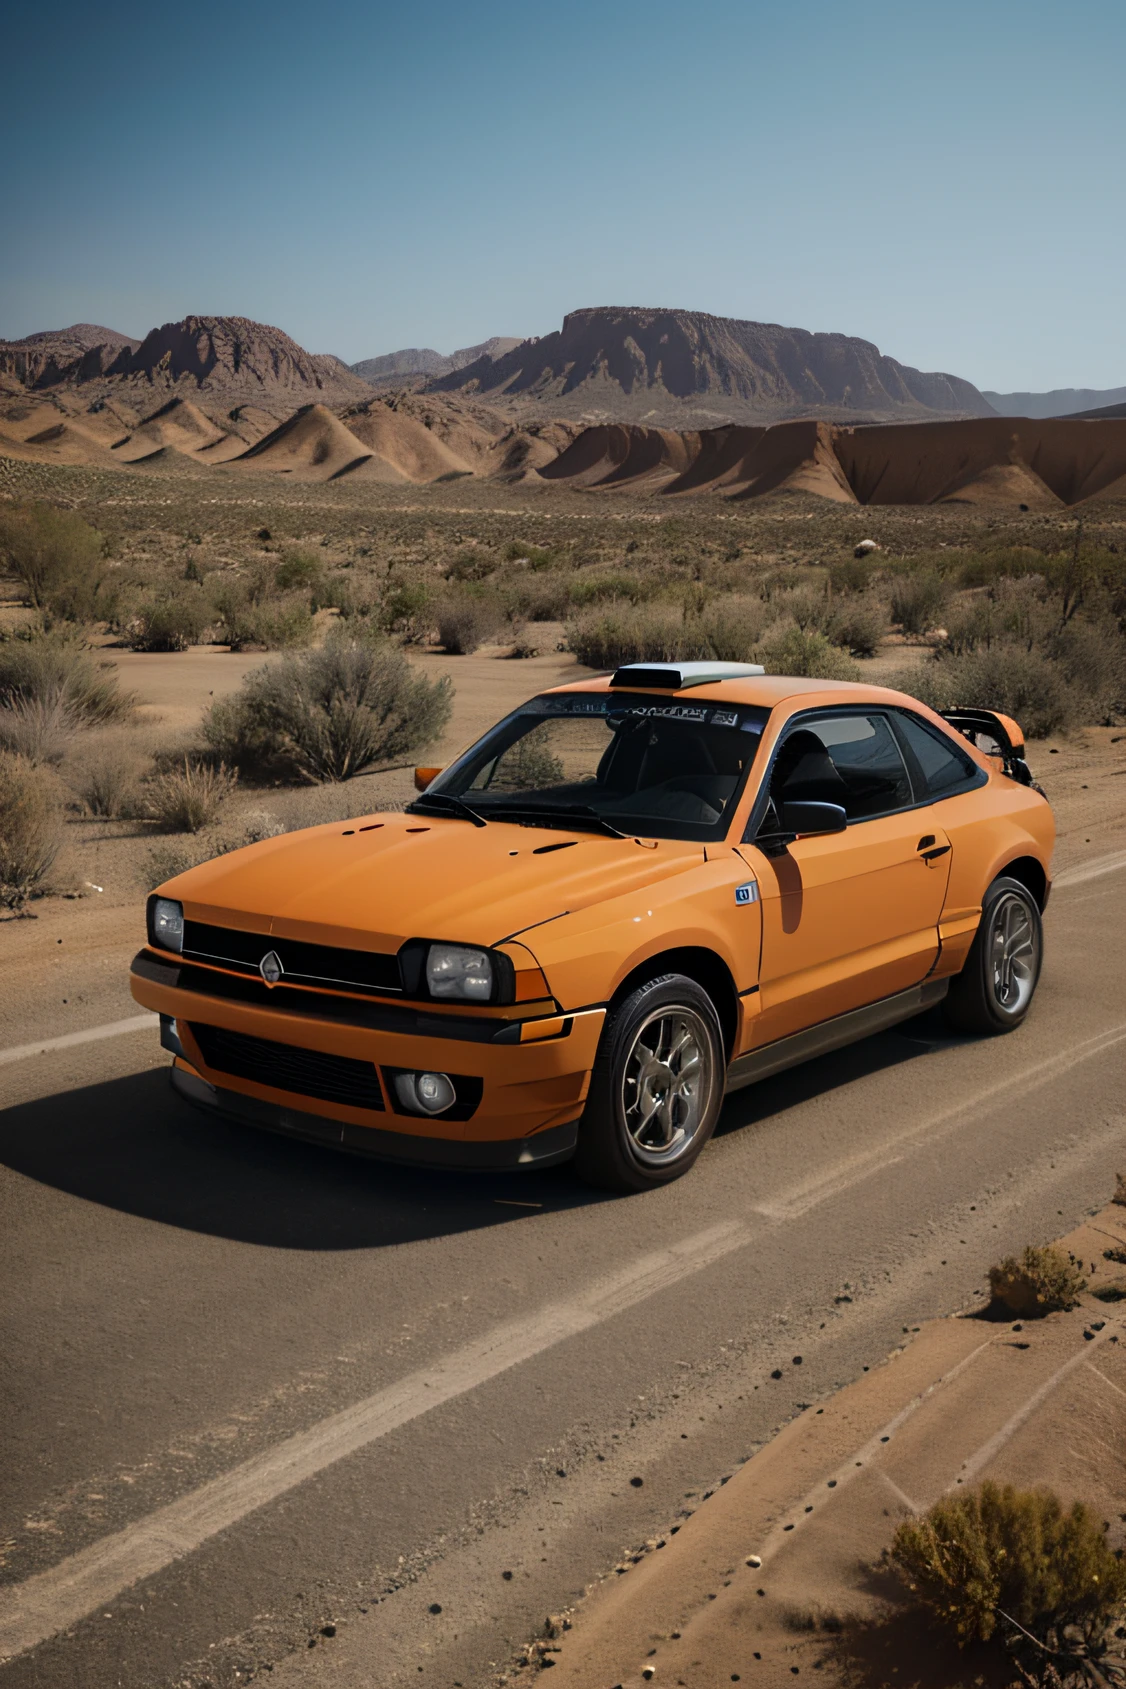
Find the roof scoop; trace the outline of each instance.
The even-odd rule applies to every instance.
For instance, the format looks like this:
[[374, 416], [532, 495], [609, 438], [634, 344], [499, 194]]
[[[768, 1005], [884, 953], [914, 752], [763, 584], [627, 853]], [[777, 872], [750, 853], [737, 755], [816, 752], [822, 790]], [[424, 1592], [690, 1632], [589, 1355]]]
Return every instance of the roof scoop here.
[[610, 681], [611, 687], [625, 687], [679, 691], [717, 682], [765, 675], [763, 665], [727, 662], [691, 661], [678, 664], [662, 663], [623, 665], [616, 670]]

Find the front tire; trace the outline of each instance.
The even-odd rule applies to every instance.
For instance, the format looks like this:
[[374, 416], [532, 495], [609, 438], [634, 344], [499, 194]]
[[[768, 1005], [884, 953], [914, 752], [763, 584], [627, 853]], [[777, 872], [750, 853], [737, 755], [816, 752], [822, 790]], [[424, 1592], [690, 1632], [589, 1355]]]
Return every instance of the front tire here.
[[668, 1184], [688, 1171], [710, 1137], [722, 1102], [726, 1064], [723, 1038], [715, 1007], [703, 988], [687, 976], [667, 974], [641, 984], [612, 1009], [603, 1030], [579, 1133], [574, 1169], [590, 1185], [618, 1192], [639, 1192]]
[[953, 1029], [967, 1034], [994, 1035], [1010, 1031], [1021, 1025], [1031, 1005], [1042, 965], [1043, 939], [1040, 911], [1029, 889], [1013, 878], [1001, 875], [986, 890], [979, 927], [961, 973], [954, 978], [944, 1005], [945, 1020]]

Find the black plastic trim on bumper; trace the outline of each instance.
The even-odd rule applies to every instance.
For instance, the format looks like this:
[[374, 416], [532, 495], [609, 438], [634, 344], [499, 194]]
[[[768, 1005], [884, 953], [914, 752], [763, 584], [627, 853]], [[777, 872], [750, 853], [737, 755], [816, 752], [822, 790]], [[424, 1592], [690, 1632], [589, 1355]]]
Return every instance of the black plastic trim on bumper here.
[[[521, 1021], [428, 1013], [404, 1006], [363, 1002], [347, 996], [279, 985], [270, 987], [260, 980], [229, 974], [191, 962], [172, 964], [144, 949], [134, 957], [130, 971], [138, 977], [164, 987], [185, 991], [218, 1002], [235, 1002], [270, 1012], [403, 1035], [479, 1043], [519, 1042]], [[545, 1018], [555, 1018], [555, 1011]]]
[[244, 1124], [283, 1135], [325, 1145], [377, 1159], [406, 1165], [482, 1171], [547, 1167], [570, 1160], [577, 1143], [578, 1121], [547, 1129], [526, 1139], [485, 1142], [470, 1142], [421, 1137], [387, 1130], [384, 1126], [360, 1127], [296, 1109], [289, 1109], [211, 1085], [196, 1074], [174, 1066], [171, 1070], [172, 1087], [191, 1103]]
[[943, 1000], [949, 990], [950, 978], [924, 982], [892, 996], [843, 1014], [741, 1055], [729, 1066], [725, 1088], [728, 1093], [887, 1029], [925, 1010]]

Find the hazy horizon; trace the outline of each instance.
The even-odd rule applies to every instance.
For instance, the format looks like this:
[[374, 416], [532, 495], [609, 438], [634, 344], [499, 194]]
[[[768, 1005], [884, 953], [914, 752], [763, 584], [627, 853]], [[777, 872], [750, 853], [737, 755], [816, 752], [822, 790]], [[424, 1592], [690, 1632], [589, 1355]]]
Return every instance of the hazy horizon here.
[[1113, 387], [1126, 383], [1126, 342], [1116, 280], [1126, 260], [1122, 189], [1126, 128], [1117, 82], [1126, 42], [1126, 10], [1099, 0], [1077, 13], [1045, 0], [952, 1], [940, 16], [871, 0], [846, 14], [822, 0], [795, 11], [714, 0], [685, 17], [665, 0], [603, 9], [581, 0], [562, 19], [505, 2], [468, 13], [441, 0], [423, 16], [331, 0], [311, 14], [289, 0], [224, 9], [204, 0], [190, 22], [125, 1], [90, 11], [67, 0], [54, 14], [24, 10], [9, 26], [11, 63], [51, 63], [51, 79], [12, 78], [0, 122], [10, 159], [6, 248], [0, 263], [0, 325], [8, 338], [88, 320], [135, 336], [190, 313], [240, 315], [281, 327], [307, 349], [355, 361], [411, 346], [450, 351], [500, 335], [545, 335], [582, 304], [660, 304], [864, 338], [904, 364], [958, 375], [994, 392]]

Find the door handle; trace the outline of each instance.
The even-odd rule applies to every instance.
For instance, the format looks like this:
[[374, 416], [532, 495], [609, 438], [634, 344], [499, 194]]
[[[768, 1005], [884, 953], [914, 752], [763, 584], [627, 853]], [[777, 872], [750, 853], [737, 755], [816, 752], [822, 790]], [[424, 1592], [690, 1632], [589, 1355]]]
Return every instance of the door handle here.
[[943, 845], [919, 851], [922, 861], [929, 863], [939, 858], [950, 851], [951, 845]]

